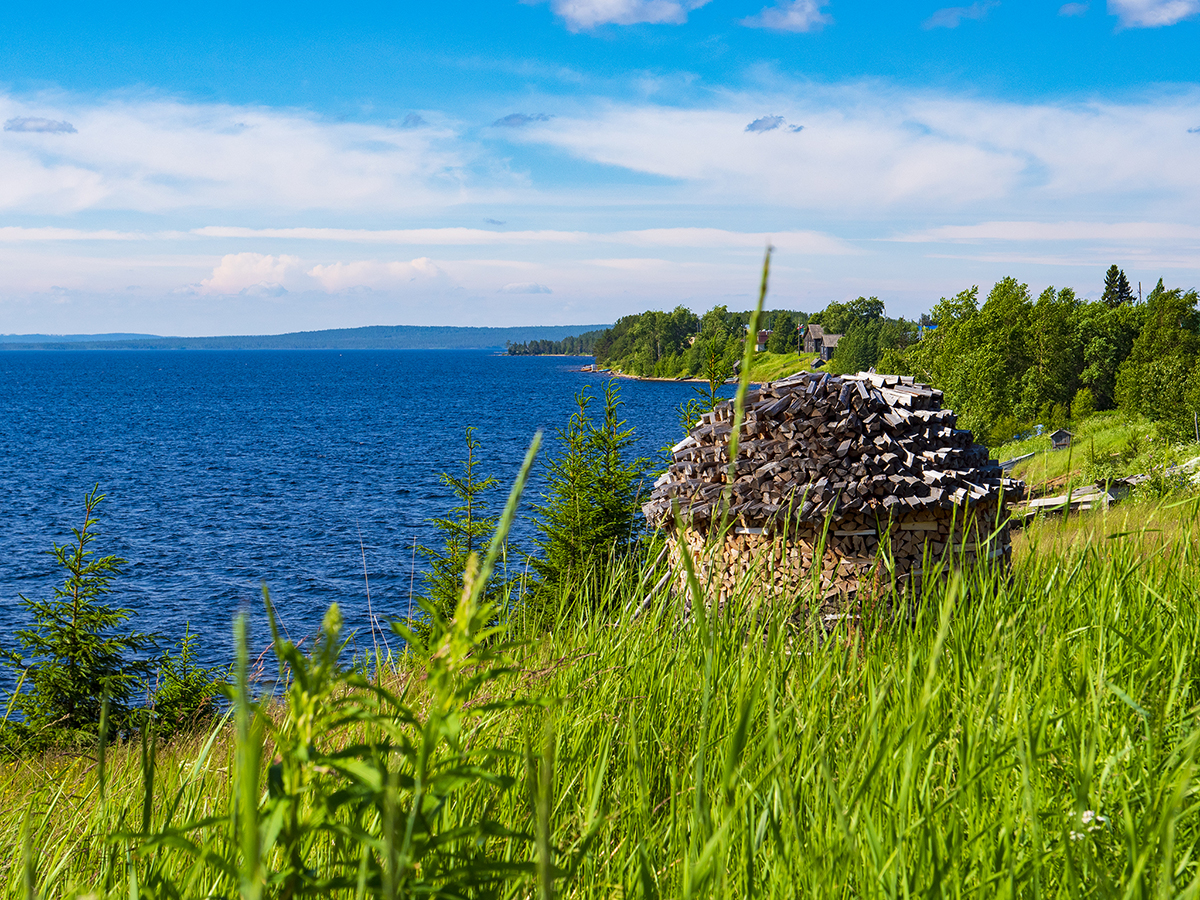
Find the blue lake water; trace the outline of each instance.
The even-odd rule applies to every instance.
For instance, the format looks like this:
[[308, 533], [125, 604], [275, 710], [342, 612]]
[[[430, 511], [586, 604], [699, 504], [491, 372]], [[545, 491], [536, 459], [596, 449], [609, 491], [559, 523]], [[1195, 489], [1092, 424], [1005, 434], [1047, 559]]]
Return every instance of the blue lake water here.
[[[546, 431], [544, 455], [555, 451], [554, 430], [565, 426], [580, 388], [601, 395], [603, 378], [578, 371], [585, 359], [505, 356], [469, 351], [46, 351], [0, 353], [0, 509], [0, 644], [12, 648], [11, 631], [26, 622], [17, 595], [46, 599], [62, 578], [46, 551], [81, 524], [83, 495], [97, 482], [108, 497], [99, 509], [102, 536], [93, 547], [129, 560], [112, 600], [135, 611], [134, 625], [174, 641], [188, 625], [201, 636], [203, 659], [223, 663], [231, 657], [231, 622], [239, 609], [249, 610], [254, 644], [267, 642], [260, 587], [266, 582], [292, 637], [309, 634], [335, 599], [363, 645], [368, 619], [360, 535], [376, 614], [406, 616], [412, 584], [419, 593], [422, 566], [412, 547], [438, 540], [427, 519], [445, 512], [453, 500], [437, 476], [462, 466], [465, 426], [477, 427], [483, 472], [501, 479], [492, 497], [497, 513], [535, 431]], [[636, 428], [638, 453], [647, 457], [681, 437], [675, 407], [693, 391], [689, 384], [621, 381], [625, 418]], [[540, 465], [526, 495], [525, 516], [545, 486]], [[533, 528], [526, 517], [514, 529], [517, 544], [530, 549]]]

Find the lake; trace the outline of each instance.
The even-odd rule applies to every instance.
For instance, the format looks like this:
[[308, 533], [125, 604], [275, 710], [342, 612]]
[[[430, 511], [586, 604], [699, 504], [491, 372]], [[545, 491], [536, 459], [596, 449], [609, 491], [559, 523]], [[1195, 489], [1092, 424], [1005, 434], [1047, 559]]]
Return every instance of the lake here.
[[[501, 479], [492, 499], [497, 514], [535, 431], [546, 431], [543, 457], [556, 451], [555, 430], [566, 426], [579, 389], [602, 395], [603, 377], [578, 371], [588, 358], [511, 357], [478, 351], [20, 351], [0, 353], [0, 473], [5, 509], [0, 542], [0, 642], [11, 649], [13, 629], [27, 623], [17, 595], [46, 599], [63, 577], [46, 551], [82, 524], [82, 497], [96, 482], [108, 497], [99, 508], [101, 538], [92, 547], [129, 560], [110, 600], [134, 611], [134, 626], [176, 641], [187, 625], [200, 635], [203, 660], [222, 663], [231, 659], [231, 622], [239, 609], [249, 610], [255, 646], [267, 643], [260, 587], [265, 582], [293, 639], [312, 632], [330, 603], [337, 600], [361, 647], [368, 623], [363, 550], [375, 614], [406, 616], [413, 588], [420, 593], [422, 562], [413, 545], [438, 541], [428, 519], [445, 513], [453, 500], [437, 476], [462, 466], [465, 426], [476, 426], [483, 472]], [[690, 383], [620, 381], [625, 417], [636, 430], [638, 455], [649, 456], [681, 437], [675, 407], [693, 392]], [[521, 548], [532, 549], [531, 504], [544, 491], [544, 467], [538, 465], [513, 537]]]

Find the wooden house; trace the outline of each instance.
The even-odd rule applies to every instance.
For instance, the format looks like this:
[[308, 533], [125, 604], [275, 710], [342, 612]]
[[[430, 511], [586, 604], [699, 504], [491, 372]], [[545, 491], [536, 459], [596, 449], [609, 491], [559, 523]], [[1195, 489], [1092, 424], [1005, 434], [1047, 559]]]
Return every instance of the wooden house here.
[[822, 360], [827, 361], [831, 359], [839, 341], [843, 334], [829, 334], [825, 333], [822, 326], [817, 324], [811, 324], [806, 326], [802, 335], [803, 352], [809, 354], [817, 354]]

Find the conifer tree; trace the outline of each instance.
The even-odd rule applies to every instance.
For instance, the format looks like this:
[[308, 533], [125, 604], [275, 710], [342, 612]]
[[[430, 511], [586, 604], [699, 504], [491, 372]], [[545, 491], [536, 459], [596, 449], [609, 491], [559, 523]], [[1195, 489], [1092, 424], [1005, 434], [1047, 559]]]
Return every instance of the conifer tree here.
[[23, 690], [12, 701], [23, 717], [23, 729], [31, 746], [67, 743], [89, 743], [97, 737], [103, 699], [108, 697], [110, 728], [115, 732], [128, 730], [134, 723], [134, 698], [145, 686], [159, 659], [152, 655], [158, 636], [125, 629], [131, 611], [103, 602], [126, 561], [114, 555], [95, 557], [90, 545], [97, 539], [95, 509], [104, 498], [96, 487], [85, 496], [83, 525], [73, 531], [74, 540], [63, 546], [55, 545], [51, 553], [60, 567], [66, 571], [65, 581], [48, 601], [19, 598], [35, 624], [14, 634], [23, 652], [7, 651], [4, 663], [22, 680]]
[[1102, 298], [1102, 302], [1111, 307], [1134, 302], [1134, 295], [1123, 270], [1114, 264], [1107, 270]]
[[619, 416], [622, 404], [615, 379], [605, 385], [603, 419], [596, 425], [588, 414], [592, 398], [585, 389], [576, 394], [577, 411], [571, 416], [566, 429], [558, 431], [560, 453], [548, 462], [548, 489], [542, 505], [536, 507], [539, 535], [535, 541], [543, 556], [530, 560], [543, 593], [552, 593], [563, 584], [589, 576], [601, 560], [627, 555], [636, 544], [639, 528], [639, 494], [647, 466], [645, 458], [628, 459], [628, 451], [633, 442], [633, 432]]
[[[449, 488], [458, 503], [449, 510], [448, 516], [430, 520], [444, 538], [441, 548], [420, 547], [422, 554], [431, 565], [425, 576], [426, 593], [425, 601], [428, 611], [448, 620], [453, 615], [463, 588], [463, 577], [469, 556], [484, 551], [498, 521], [497, 517], [488, 515], [489, 505], [485, 495], [499, 483], [493, 476], [480, 477], [478, 454], [480, 446], [472, 426], [465, 429], [466, 456], [463, 462], [461, 475], [440, 474], [440, 482]], [[499, 585], [491, 585], [488, 590], [493, 593]]]

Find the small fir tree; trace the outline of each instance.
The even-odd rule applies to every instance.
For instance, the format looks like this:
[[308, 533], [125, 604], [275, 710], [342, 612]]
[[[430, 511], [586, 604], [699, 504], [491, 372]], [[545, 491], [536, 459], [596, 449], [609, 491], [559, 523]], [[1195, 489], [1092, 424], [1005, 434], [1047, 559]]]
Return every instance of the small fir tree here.
[[97, 737], [103, 699], [108, 697], [110, 727], [116, 733], [129, 731], [136, 723], [135, 696], [143, 690], [158, 661], [155, 635], [125, 629], [131, 611], [103, 602], [126, 561], [114, 555], [95, 557], [90, 545], [97, 539], [95, 509], [104, 498], [96, 487], [84, 497], [85, 514], [82, 528], [73, 529], [73, 541], [50, 552], [67, 575], [64, 582], [47, 601], [19, 598], [35, 624], [16, 632], [16, 640], [23, 652], [8, 651], [4, 663], [21, 679], [23, 690], [12, 701], [23, 717], [23, 730], [29, 746], [69, 743], [89, 743]]
[[648, 463], [644, 458], [628, 459], [628, 451], [633, 443], [633, 432], [619, 416], [622, 403], [615, 379], [605, 385], [603, 418], [599, 425], [593, 423], [588, 411], [593, 398], [584, 389], [576, 395], [577, 411], [571, 416], [566, 429], [558, 432], [561, 453], [548, 462], [548, 487], [544, 503], [536, 508], [539, 536], [535, 541], [543, 556], [530, 560], [544, 594], [552, 594], [563, 585], [592, 575], [599, 561], [630, 554], [638, 539], [639, 494]]
[[[424, 604], [429, 613], [447, 621], [453, 616], [463, 589], [463, 577], [469, 556], [485, 549], [498, 521], [497, 517], [488, 515], [489, 504], [485, 495], [499, 483], [495, 477], [480, 477], [478, 454], [480, 446], [472, 426], [465, 429], [466, 454], [460, 475], [440, 474], [440, 482], [449, 488], [458, 503], [449, 510], [449, 516], [430, 520], [445, 540], [440, 548], [420, 547], [421, 552], [430, 566], [424, 577], [426, 589]], [[489, 587], [489, 597], [501, 587], [498, 583]]]

